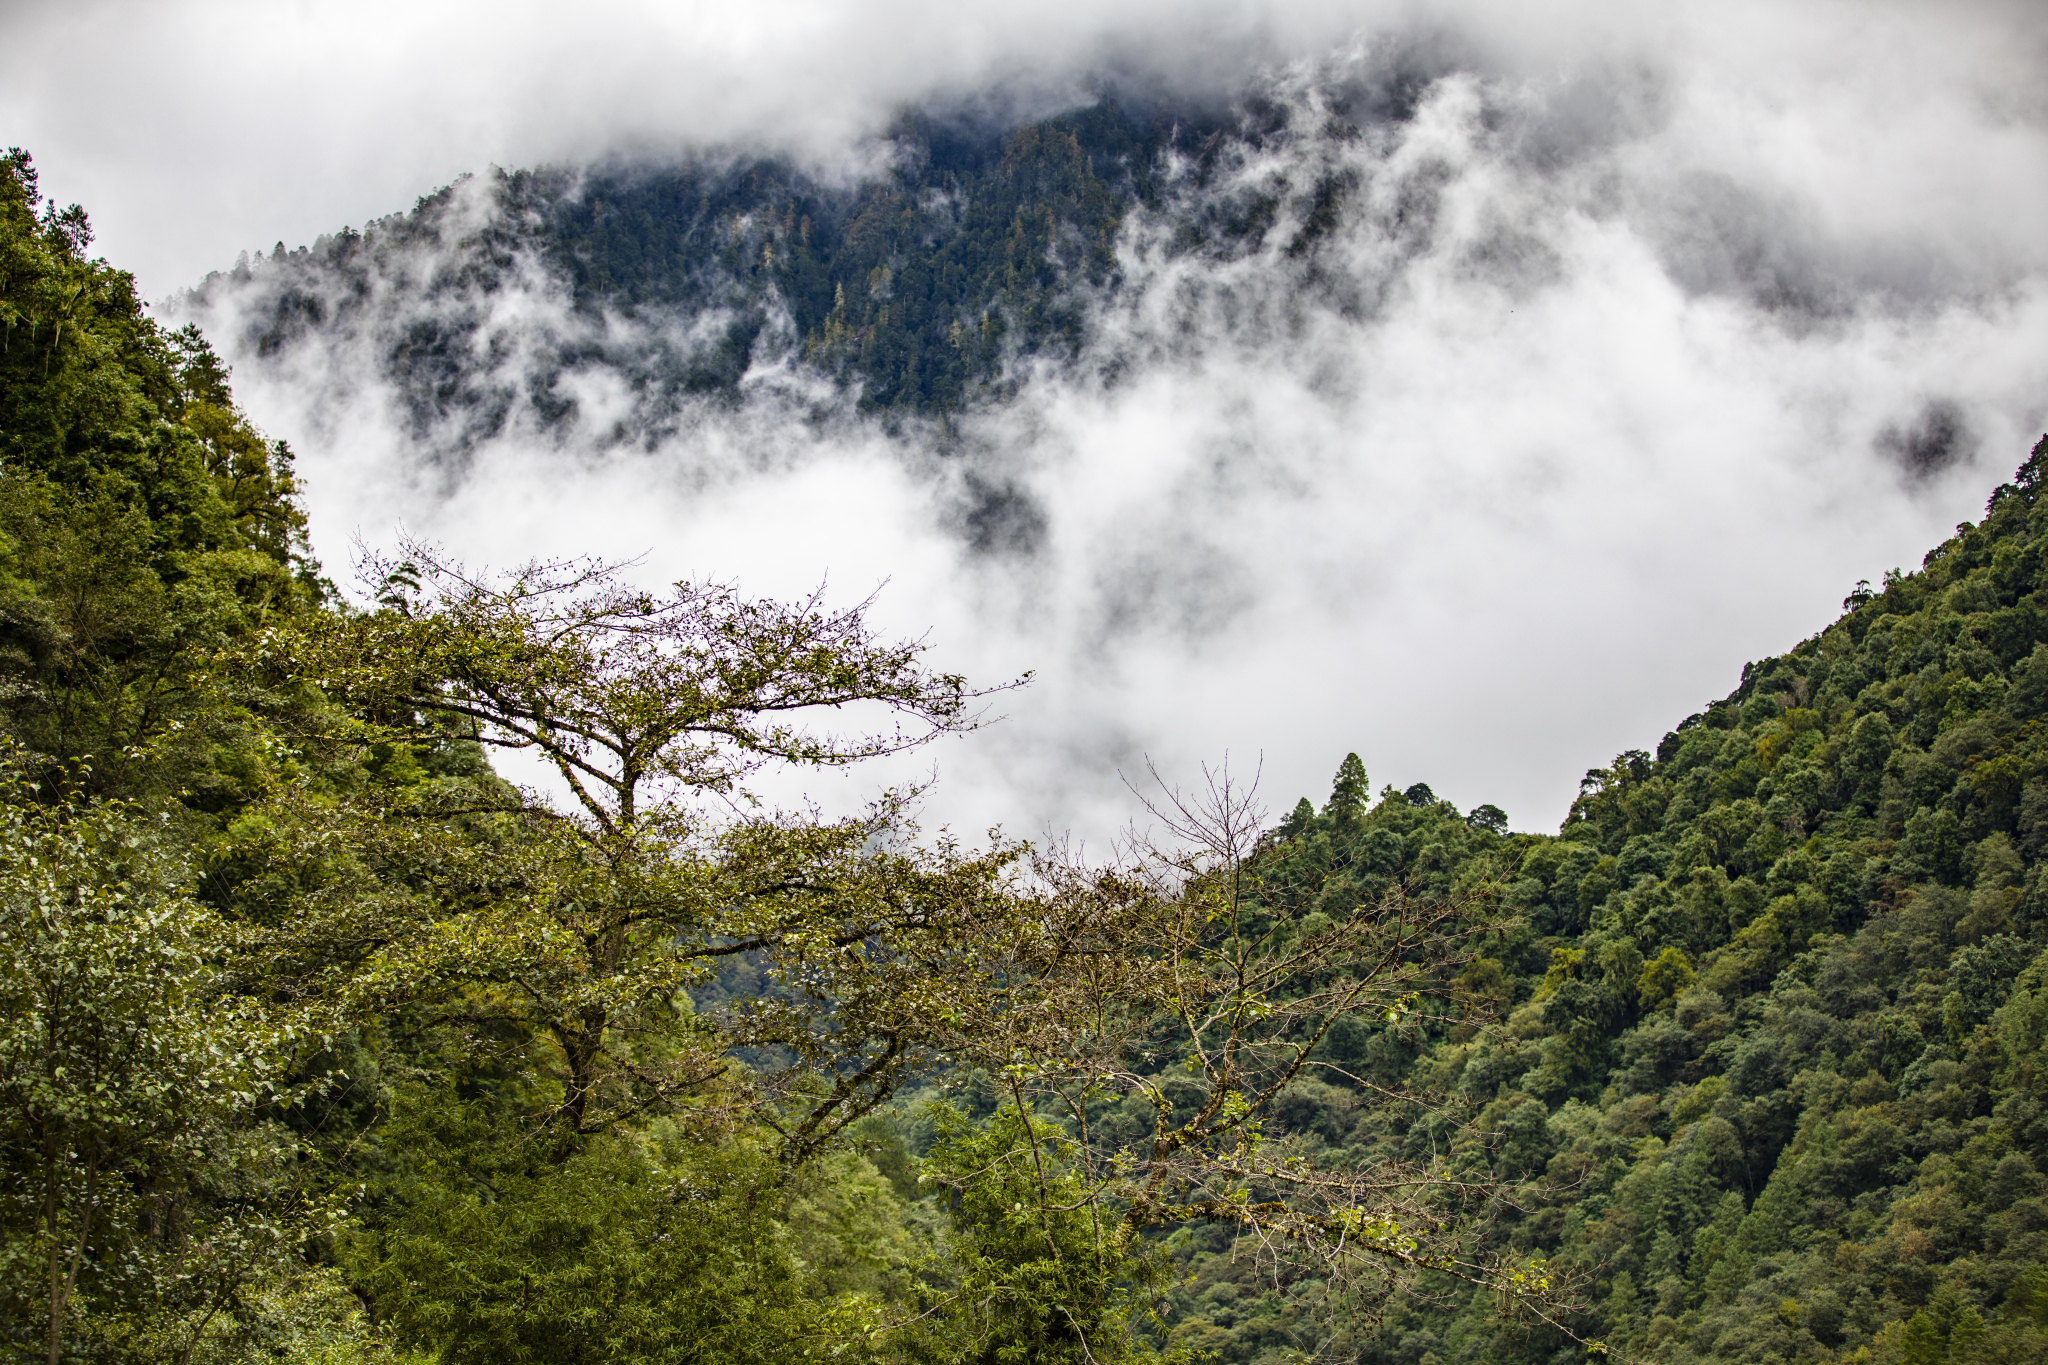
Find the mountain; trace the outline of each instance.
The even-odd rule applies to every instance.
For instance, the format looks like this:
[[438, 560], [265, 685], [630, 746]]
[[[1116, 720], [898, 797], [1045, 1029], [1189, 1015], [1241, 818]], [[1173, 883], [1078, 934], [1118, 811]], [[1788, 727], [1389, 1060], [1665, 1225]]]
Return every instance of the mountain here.
[[[943, 1122], [893, 1094], [801, 1175], [773, 1169], [781, 1112], [686, 1107], [560, 1138], [559, 1114], [589, 1097], [548, 1069], [602, 1031], [573, 918], [687, 869], [704, 915], [733, 914], [728, 874], [810, 847], [886, 862], [900, 829], [764, 822], [611, 864], [541, 860], [562, 818], [526, 809], [434, 699], [465, 660], [437, 654], [417, 562], [389, 564], [375, 603], [342, 605], [307, 558], [291, 452], [246, 421], [204, 336], [151, 324], [120, 271], [88, 259], [85, 217], [40, 205], [29, 160], [5, 162], [6, 347], [0, 353], [0, 600], [9, 767], [0, 1113], [9, 1223], [9, 1324], [76, 1313], [78, 1349], [103, 1360], [160, 1358], [188, 1339], [200, 1360], [566, 1357], [589, 1347], [594, 1299], [645, 1358], [690, 1359], [705, 1339], [794, 1358], [824, 1338], [868, 1357], [882, 1310], [931, 1304], [1016, 1260], [1024, 1202], [935, 1195], [917, 1181], [981, 1149], [1075, 1140], [1056, 1115], [1001, 1128], [1001, 1095], [939, 1054], [920, 1079], [974, 1096]], [[1426, 1296], [1332, 1326], [1329, 1283], [1246, 1255], [1239, 1223], [1194, 1220], [1155, 1236], [1171, 1273], [1070, 1301], [1094, 1323], [1158, 1302], [1131, 1346], [1260, 1363], [1304, 1353], [1393, 1365], [1583, 1358], [1588, 1338], [1630, 1359], [1988, 1364], [2048, 1355], [2048, 437], [1982, 514], [1786, 653], [1744, 666], [1738, 689], [1585, 777], [1557, 834], [1516, 833], [1490, 804], [1463, 811], [1421, 783], [1373, 792], [1357, 759], [1257, 843], [1262, 905], [1305, 900], [1304, 934], [1393, 893], [1488, 896], [1504, 915], [1452, 985], [1465, 1019], [1359, 1010], [1330, 1029], [1316, 1072], [1274, 1096], [1267, 1126], [1320, 1169], [1355, 1175], [1438, 1158], [1492, 1196], [1481, 1249], [1586, 1287], [1569, 1327], [1501, 1320], [1493, 1294], [1422, 1276]], [[394, 393], [425, 458], [454, 463], [509, 430], [640, 446], [749, 405], [917, 432], [934, 443], [1053, 372], [1107, 388], [1191, 344], [1259, 346], [1376, 315], [1427, 250], [1499, 298], [1529, 297], [1558, 262], [1511, 222], [1458, 218], [1399, 79], [1182, 117], [1118, 100], [1019, 125], [906, 118], [852, 183], [761, 159], [478, 176], [392, 219], [217, 276], [188, 302], [258, 374], [309, 373], [343, 404], [355, 358]], [[716, 956], [744, 939], [691, 924], [649, 936], [612, 1080], [623, 1093], [714, 1039], [714, 1083], [839, 1035], [770, 1027], [845, 983], [870, 935], [843, 933], [776, 983], [767, 957], [700, 979], [673, 970], [686, 938]], [[1699, 281], [1811, 325], [1837, 314], [1830, 279], [1779, 257]], [[914, 1338], [901, 1358], [1095, 1360], [1047, 1311], [977, 1357], [950, 1337]], [[132, 1048], [80, 1046], [102, 1076], [37, 1063], [78, 980], [121, 986], [82, 995]], [[1908, 479], [1959, 467], [1957, 425], [1911, 394], [1896, 459]], [[121, 1220], [52, 1214], [52, 1192], [120, 1202]], [[957, 1005], [966, 973], [913, 983], [936, 1018]], [[858, 1090], [838, 1057], [784, 1097]], [[1574, 143], [1531, 139], [1514, 156], [1569, 161]], [[351, 631], [388, 631], [386, 652], [344, 653]], [[78, 1301], [48, 1269], [76, 1246]], [[511, 902], [568, 919], [476, 919]], [[795, 876], [749, 894], [798, 896], [823, 883]], [[500, 634], [478, 656], [517, 659], [524, 642]], [[558, 985], [577, 1015], [539, 1015]]]
[[[1286, 1119], [1362, 1163], [1412, 1154], [1431, 1126], [1389, 1123], [1373, 1087], [1424, 1082], [1475, 1113], [1497, 1168], [1542, 1175], [1552, 1192], [1515, 1215], [1514, 1245], [1592, 1279], [1592, 1335], [1632, 1358], [1671, 1361], [2022, 1362], [2048, 1352], [2048, 761], [2048, 436], [1983, 514], [1927, 554], [1921, 569], [1854, 592], [1839, 619], [1780, 655], [1744, 666], [1741, 686], [1645, 748], [1588, 773], [1557, 836], [1507, 835], [1491, 807], [1463, 814], [1419, 785], [1363, 801], [1364, 770], [1351, 760], [1320, 811], [1305, 799], [1281, 830], [1288, 868], [1321, 878], [1328, 905], [1373, 897], [1395, 880], [1444, 892], [1484, 875], [1503, 875], [1520, 928], [1468, 969], [1468, 989], [1500, 1007], [1503, 1031], [1428, 1038], [1363, 1027], [1337, 1040], [1327, 1083], [1298, 1088]], [[1181, 1303], [1176, 1338], [1245, 1362], [1292, 1343], [1316, 1286], [1264, 1286], [1232, 1260], [1226, 1240], [1209, 1243]], [[1578, 1357], [1584, 1348], [1549, 1334], [1502, 1330], [1483, 1301], [1404, 1307], [1360, 1356], [1389, 1364]]]
[[[1252, 83], [1227, 102], [1110, 88], [1092, 102], [1036, 119], [982, 107], [910, 109], [837, 166], [736, 149], [469, 176], [392, 215], [288, 251], [283, 241], [173, 301], [239, 365], [289, 370], [300, 385], [390, 385], [407, 432], [426, 452], [450, 459], [515, 427], [584, 443], [654, 446], [718, 409], [748, 402], [926, 420], [989, 409], [1048, 375], [1111, 388], [1137, 371], [1215, 346], [1268, 347], [1379, 319], [1436, 262], [1511, 303], [1555, 283], [1571, 268], [1553, 224], [1499, 203], [1474, 216], [1468, 197], [1500, 189], [1461, 183], [1475, 154], [1559, 187], [1578, 210], [1627, 216], [1688, 290], [1740, 298], [1784, 319], [1842, 318], [1875, 282], [1860, 262], [1765, 238], [1741, 191], [1716, 181], [1724, 205], [1632, 203], [1571, 179], [1650, 131], [1624, 89], [1593, 82], [1553, 109], [1511, 86], [1486, 86], [1438, 52], [1390, 47], [1292, 68]], [[1957, 457], [1957, 441], [1923, 440], [1914, 448], [1923, 474]]]
[[[1218, 98], [1118, 81], [1072, 103], [911, 107], [867, 137], [807, 159], [754, 146], [658, 148], [595, 163], [479, 173], [406, 212], [225, 270], [158, 315], [201, 327], [260, 424], [289, 435], [316, 499], [312, 537], [331, 564], [401, 523], [476, 560], [602, 548], [662, 573], [892, 583], [969, 668], [1047, 678], [1010, 722], [952, 770], [961, 824], [1073, 822], [1096, 839], [1119, 823], [1116, 771], [1149, 754], [1181, 769], [1227, 748], [1305, 754], [1357, 717], [1417, 717], [1373, 726], [1372, 763], [1552, 826], [1568, 802], [1540, 774], [1585, 763], [1682, 701], [1691, 710], [1719, 659], [1692, 621], [1719, 619], [1747, 654], [1954, 523], [2037, 432], [2034, 290], [2023, 259], [1943, 256], [1965, 238], [1894, 216], [1845, 217], [1754, 167], [1701, 159], [1703, 106], [1658, 72], [1598, 70], [1539, 87], [1441, 51], [1389, 42], [1269, 72]], [[1530, 662], [1513, 706], [1480, 693], [1503, 651]], [[1283, 706], [1261, 679], [1266, 659], [1313, 660]], [[1488, 752], [1512, 735], [1526, 759], [1504, 778]], [[1452, 686], [1382, 660], [1437, 658]], [[1949, 260], [1942, 269], [1901, 275], [1900, 259]]]
[[[1274, 245], [1311, 285], [1317, 246], [1368, 187], [1328, 161], [1327, 150], [1399, 126], [1421, 85], [1398, 71], [1356, 81], [1329, 102], [1283, 91], [1234, 111], [1127, 105], [1112, 97], [1050, 118], [1019, 123], [910, 111], [869, 150], [870, 169], [854, 178], [807, 173], [789, 160], [725, 152], [682, 161], [489, 173], [423, 198], [414, 209], [210, 276], [180, 307], [231, 324], [233, 352], [268, 361], [312, 345], [363, 345], [403, 398], [413, 434], [453, 450], [500, 433], [516, 410], [543, 430], [562, 428], [577, 412], [574, 375], [600, 366], [618, 374], [629, 393], [612, 435], [644, 444], [672, 434], [695, 401], [735, 402], [760, 387], [786, 388], [816, 404], [849, 400], [862, 412], [925, 416], [961, 411], [1011, 394], [1034, 365], [1073, 365], [1127, 288], [1117, 258], [1118, 233], [1131, 226], [1170, 255], [1229, 261]], [[562, 306], [538, 335], [512, 342], [494, 304], [521, 289], [544, 293]], [[1424, 224], [1434, 209], [1427, 181], [1392, 188], [1403, 218]], [[1295, 162], [1276, 173], [1253, 164], [1278, 153]]]

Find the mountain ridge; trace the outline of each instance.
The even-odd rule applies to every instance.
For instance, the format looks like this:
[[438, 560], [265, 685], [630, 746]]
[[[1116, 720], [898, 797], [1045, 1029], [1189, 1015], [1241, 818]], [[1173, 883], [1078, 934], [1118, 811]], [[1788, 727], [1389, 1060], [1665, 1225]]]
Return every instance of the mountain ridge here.
[[[2048, 1342], [2048, 1025], [2048, 506], [2048, 436], [1984, 512], [1927, 554], [1920, 569], [1853, 592], [1840, 619], [1783, 654], [1745, 666], [1739, 687], [1643, 749], [1589, 772], [1558, 835], [1504, 835], [1491, 807], [1461, 815], [1421, 785], [1360, 805], [1365, 773], [1352, 759], [1320, 811], [1304, 801], [1283, 828], [1299, 863], [1331, 877], [1332, 904], [1400, 880], [1445, 894], [1505, 861], [1522, 929], [1467, 971], [1466, 988], [1502, 1011], [1501, 1033], [1429, 1040], [1358, 1034], [1337, 1043], [1339, 1074], [1295, 1120], [1374, 1161], [1412, 1152], [1430, 1125], [1398, 1131], [1372, 1118], [1359, 1083], [1425, 1076], [1479, 1110], [1496, 1169], [1546, 1172], [1554, 1195], [1518, 1217], [1513, 1246], [1590, 1277], [1597, 1302], [1585, 1331], [1627, 1356], [1682, 1363], [1806, 1359], [1967, 1365], [2035, 1359]], [[1403, 1307], [1363, 1357], [1382, 1362], [1566, 1359], [1582, 1348], [1541, 1331], [1520, 1340], [1487, 1323], [1477, 1302], [1445, 1312]], [[1286, 1335], [1297, 1304], [1282, 1294], [1251, 1315], [1212, 1312], [1203, 1286], [1230, 1276], [1201, 1260], [1179, 1333], [1239, 1361]]]

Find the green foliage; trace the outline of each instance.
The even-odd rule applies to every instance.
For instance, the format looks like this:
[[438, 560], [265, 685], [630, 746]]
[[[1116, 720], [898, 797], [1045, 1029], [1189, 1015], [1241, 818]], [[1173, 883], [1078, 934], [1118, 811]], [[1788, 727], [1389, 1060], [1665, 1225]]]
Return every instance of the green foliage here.
[[[2048, 457], [2045, 440], [1984, 515], [1877, 592], [1852, 596], [1843, 618], [1783, 656], [1746, 666], [1740, 687], [1644, 750], [1589, 773], [1558, 837], [1515, 835], [1386, 793], [1350, 825], [1298, 815], [1281, 827], [1296, 857], [1365, 889], [1390, 878], [1443, 886], [1500, 866], [1524, 921], [1460, 979], [1476, 1009], [1492, 1001], [1506, 1017], [1497, 1031], [1441, 1026], [1423, 1046], [1379, 1053], [1390, 1082], [1434, 1078], [1494, 1136], [1471, 1156], [1496, 1170], [1540, 1171], [1554, 1188], [1515, 1218], [1505, 1242], [1594, 1277], [1596, 1305], [1577, 1328], [1629, 1355], [1678, 1362], [1815, 1358], [1966, 1361], [2039, 1358], [2034, 1288], [2048, 1264], [2048, 1131], [2038, 1090], [2048, 981], [2048, 726], [2048, 507], [2038, 499]], [[1374, 1362], [1536, 1360], [1567, 1344], [1546, 1329], [1518, 1340], [1473, 1303], [1436, 1313], [1404, 1308], [1358, 1354]], [[1338, 1075], [1289, 1114], [1294, 1133], [1384, 1159], [1419, 1133], [1360, 1121], [1359, 1094]], [[1265, 1329], [1191, 1296], [1182, 1332], [1232, 1360], [1256, 1359]], [[1191, 1263], [1197, 1282], [1223, 1282], [1199, 1252]]]
[[404, 1154], [407, 1172], [391, 1213], [346, 1241], [343, 1261], [399, 1333], [444, 1361], [795, 1361], [831, 1342], [843, 1348], [877, 1327], [900, 1267], [890, 1261], [891, 1240], [902, 1243], [900, 1208], [872, 1169], [818, 1173], [789, 1186], [770, 1155], [748, 1140], [694, 1141], [665, 1126], [601, 1137], [559, 1162], [478, 1105], [445, 1090], [402, 1093], [385, 1139]]
[[[1466, 1026], [1461, 1009], [1500, 974], [1472, 952], [1497, 926], [1485, 879], [1422, 896], [1385, 877], [1371, 892], [1262, 830], [1250, 797], [1222, 771], [1194, 795], [1167, 790], [1150, 809], [1175, 842], [1135, 847], [1130, 866], [1105, 871], [1039, 859], [1040, 901], [1029, 930], [988, 960], [1004, 988], [986, 1019], [963, 1007], [957, 1085], [993, 1111], [969, 1168], [950, 1182], [971, 1213], [991, 1182], [1004, 1194], [985, 1210], [1008, 1215], [975, 1235], [1006, 1248], [1001, 1263], [1034, 1266], [1007, 1279], [1026, 1337], [1094, 1298], [1059, 1277], [1091, 1264], [1057, 1247], [1085, 1227], [1095, 1246], [1195, 1258], [1230, 1247], [1248, 1275], [1287, 1289], [1268, 1344], [1303, 1350], [1358, 1331], [1419, 1285], [1452, 1284], [1535, 1320], [1555, 1315], [1577, 1286], [1521, 1257], [1502, 1259], [1484, 1235], [1500, 1202], [1515, 1202], [1519, 1169], [1496, 1173], [1456, 1152], [1486, 1138], [1405, 1073], [1432, 1028]], [[1198, 1323], [1150, 1324], [1146, 1335], [1169, 1352], [1211, 1348]], [[1382, 803], [1474, 837], [1453, 811], [1402, 796]], [[1328, 1141], [1352, 1129], [1398, 1140], [1364, 1153]], [[1431, 1131], [1405, 1150], [1397, 1137], [1417, 1122]], [[1330, 816], [1344, 834], [1376, 813]]]
[[179, 794], [196, 809], [217, 810], [246, 798], [247, 734], [199, 695], [194, 666], [204, 654], [313, 599], [313, 573], [301, 556], [303, 524], [288, 449], [262, 440], [234, 410], [219, 360], [193, 328], [167, 335], [144, 315], [129, 274], [84, 257], [91, 233], [83, 211], [42, 204], [29, 155], [16, 148], [0, 160], [0, 674], [7, 731], [35, 752], [74, 764], [74, 775], [102, 794]]
[[976, 1125], [959, 1109], [941, 1107], [936, 1119], [941, 1138], [923, 1164], [928, 1180], [958, 1192], [951, 1219], [957, 1236], [951, 1254], [952, 1296], [959, 1306], [920, 1342], [921, 1350], [944, 1359], [1004, 1365], [1053, 1365], [1057, 1362], [1178, 1361], [1185, 1353], [1157, 1351], [1139, 1329], [1147, 1324], [1149, 1293], [1167, 1278], [1167, 1265], [1156, 1244], [1147, 1245], [1126, 1220], [1104, 1216], [1076, 1162], [1080, 1147], [1067, 1130], [1016, 1105], [999, 1106], [989, 1122]]
[[182, 871], [162, 847], [162, 833], [128, 810], [101, 802], [40, 801], [9, 756], [0, 811], [0, 1143], [5, 1175], [0, 1191], [0, 1286], [10, 1350], [55, 1360], [85, 1352], [108, 1359], [227, 1356], [272, 1328], [248, 1291], [322, 1226], [323, 1211], [307, 1203], [296, 1172], [297, 1143], [267, 1115], [291, 1099], [284, 1068], [298, 1041], [290, 1015], [248, 1001], [224, 1002], [213, 987], [222, 961], [235, 946], [235, 930], [179, 890]]
[[1668, 946], [1661, 950], [1656, 959], [1645, 966], [1638, 980], [1638, 1003], [1645, 1010], [1656, 1008], [1673, 1000], [1692, 986], [1697, 979], [1689, 962], [1678, 948]]

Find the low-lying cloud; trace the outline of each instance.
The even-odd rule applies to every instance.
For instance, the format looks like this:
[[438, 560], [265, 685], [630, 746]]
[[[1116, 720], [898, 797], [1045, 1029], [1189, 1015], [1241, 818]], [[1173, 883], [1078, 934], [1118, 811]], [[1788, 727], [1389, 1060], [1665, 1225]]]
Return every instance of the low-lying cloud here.
[[[369, 42], [380, 12], [296, 21], [333, 40], [325, 119], [299, 104], [195, 145], [270, 168], [271, 217], [253, 171], [220, 172], [222, 207], [146, 251], [121, 156], [88, 152], [83, 173], [35, 142], [55, 189], [93, 198], [107, 246], [164, 289], [246, 246], [363, 220], [463, 168], [737, 141], [796, 154], [816, 173], [855, 175], [895, 102], [990, 97], [1042, 113], [1108, 79], [1197, 99], [1260, 97], [1263, 130], [1123, 226], [1120, 289], [1093, 300], [1080, 360], [1033, 370], [1010, 399], [938, 428], [864, 420], [777, 347], [765, 347], [738, 406], [704, 404], [649, 447], [615, 439], [636, 398], [603, 363], [569, 373], [566, 427], [515, 409], [456, 466], [424, 461], [421, 433], [365, 334], [231, 359], [250, 412], [301, 450], [322, 555], [344, 563], [351, 534], [385, 542], [399, 522], [479, 560], [572, 550], [647, 556], [647, 573], [714, 575], [769, 594], [830, 582], [848, 598], [887, 580], [879, 610], [932, 639], [938, 659], [986, 680], [1037, 670], [1000, 725], [941, 751], [940, 815], [1103, 833], [1130, 804], [1115, 774], [1264, 752], [1270, 796], [1322, 795], [1343, 752], [1359, 749], [1377, 782], [1424, 782], [1465, 806], [1494, 801], [1523, 829], [1555, 826], [1585, 768], [1656, 737], [1759, 659], [1823, 626], [1852, 582], [1917, 559], [2024, 457], [2048, 411], [2048, 136], [2041, 27], [2028, 7], [1883, 5], [1467, 6], [1132, 7], [1106, 19], [1062, 5], [967, 21], [909, 4], [695, 28], [626, 8], [544, 37], [526, 15], [461, 42], [457, 12], [426, 7]], [[656, 323], [578, 315], [545, 271], [529, 261], [489, 302], [497, 365], [516, 375], [534, 339]], [[1262, 196], [1278, 204], [1257, 249], [1185, 250], [1187, 215]], [[311, 61], [294, 48], [250, 88], [274, 93]], [[74, 22], [49, 9], [12, 22], [51, 44]], [[204, 319], [233, 347], [236, 296], [223, 290]], [[234, 71], [257, 71], [263, 43], [226, 43]], [[392, 309], [440, 306], [396, 292]]]
[[755, 8], [671, 0], [592, 0], [571, 10], [539, 0], [386, 0], [280, 5], [228, 0], [17, 0], [0, 21], [0, 123], [43, 159], [52, 189], [97, 209], [104, 246], [157, 297], [278, 238], [295, 243], [394, 209], [466, 171], [729, 143], [792, 153], [819, 167], [848, 166], [851, 149], [905, 101], [978, 103], [1028, 116], [1081, 96], [1103, 74], [1214, 101], [1236, 94], [1250, 71], [1357, 42], [1401, 41], [1416, 69], [1455, 67], [1528, 81], [1546, 113], [1526, 126], [1526, 153], [1561, 165], [1667, 119], [1686, 134], [1642, 151], [1712, 172], [1835, 226], [1945, 238], [1943, 257], [2008, 254], [2038, 220], [2048, 25], [2032, 0], [1687, 0], [1652, 7], [1610, 0], [1134, 0], [1111, 6], [1077, 0], [969, 8], [934, 0], [798, 1]]

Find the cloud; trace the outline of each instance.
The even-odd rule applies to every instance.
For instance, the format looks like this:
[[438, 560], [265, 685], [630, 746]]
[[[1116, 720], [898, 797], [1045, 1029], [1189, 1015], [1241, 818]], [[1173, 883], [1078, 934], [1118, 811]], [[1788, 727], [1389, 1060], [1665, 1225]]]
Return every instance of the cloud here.
[[[862, 423], [787, 366], [754, 374], [740, 409], [695, 411], [650, 452], [606, 442], [634, 398], [603, 365], [572, 375], [578, 422], [567, 439], [512, 410], [460, 470], [422, 464], [413, 425], [363, 337], [237, 362], [237, 388], [257, 418], [301, 449], [323, 553], [339, 560], [352, 531], [382, 541], [399, 520], [483, 559], [562, 549], [650, 555], [647, 570], [724, 577], [772, 594], [830, 581], [849, 597], [887, 580], [880, 611], [979, 678], [1039, 670], [1001, 725], [940, 753], [942, 815], [1104, 831], [1130, 803], [1115, 772], [1264, 753], [1272, 798], [1321, 797], [1343, 752], [1358, 748], [1376, 779], [1504, 806], [1522, 829], [1556, 824], [1582, 770], [1655, 738], [1760, 658], [1825, 625], [1850, 583], [1914, 561], [2023, 457], [2048, 410], [2048, 135], [2041, 22], [2030, 5], [1504, 4], [1442, 6], [1043, 5], [966, 18], [937, 5], [779, 7], [764, 18], [680, 7], [452, 8], [41, 7], [10, 18], [7, 112], [59, 193], [93, 207], [105, 247], [161, 293], [248, 248], [383, 214], [463, 170], [736, 141], [791, 153], [819, 174], [855, 175], [890, 109], [912, 98], [1043, 112], [1107, 80], [1195, 102], [1261, 89], [1280, 118], [1176, 193], [1182, 214], [1265, 194], [1281, 206], [1258, 250], [1179, 251], [1173, 212], [1133, 215], [1120, 245], [1126, 288], [1096, 302], [1082, 362], [1042, 373], [947, 436]], [[532, 263], [488, 305], [508, 374], [540, 339], [598, 325], [623, 346], [628, 322], [579, 318]], [[137, 93], [66, 113], [84, 33], [113, 34], [99, 79]], [[1365, 136], [1330, 136], [1328, 114], [1348, 114]], [[1322, 195], [1335, 226], [1309, 231]]]
[[478, 5], [378, 0], [347, 4], [70, 0], [10, 5], [0, 59], [0, 112], [12, 134], [42, 158], [55, 190], [98, 207], [105, 247], [137, 271], [150, 294], [167, 293], [243, 250], [312, 236], [395, 208], [470, 169], [579, 159], [624, 150], [742, 141], [836, 163], [903, 100], [973, 96], [1007, 82], [1022, 106], [1072, 94], [1089, 64], [1162, 37], [1197, 69], [1214, 41], [1238, 76], [1246, 43], [1270, 51], [1293, 30], [1334, 27], [1334, 8], [1289, 14], [1229, 3], [1139, 4], [1115, 13], [1071, 0], [970, 13], [929, 0], [862, 6], [809, 0], [755, 7], [649, 0], [594, 0], [573, 10], [533, 0]]
[[[1678, 65], [1690, 73], [1678, 97], [1697, 118], [1696, 155], [1807, 188], [1840, 213], [1862, 217], [1925, 214], [1925, 199], [1893, 193], [1903, 173], [1950, 204], [1959, 246], [2028, 230], [2004, 213], [2018, 186], [2036, 186], [2044, 30], [2037, 5], [1820, 0], [1792, 9], [1758, 0], [1654, 6], [1562, 0], [1347, 1], [1143, 0], [1115, 5], [1069, 0], [974, 8], [928, 0], [740, 6], [655, 0], [594, 0], [570, 10], [541, 0], [251, 3], [246, 0], [18, 0], [0, 21], [0, 120], [44, 162], [53, 189], [96, 208], [106, 249], [136, 270], [151, 297], [181, 286], [242, 250], [301, 240], [399, 207], [466, 170], [570, 160], [626, 149], [743, 141], [833, 162], [903, 101], [966, 98], [1002, 88], [1019, 108], [1058, 102], [1101, 71], [1220, 98], [1254, 68], [1370, 35], [1403, 34], [1418, 63], [1442, 62], [1568, 83], [1593, 71]], [[1557, 147], [1612, 125], [1609, 112], [1559, 99], [1549, 137]]]

